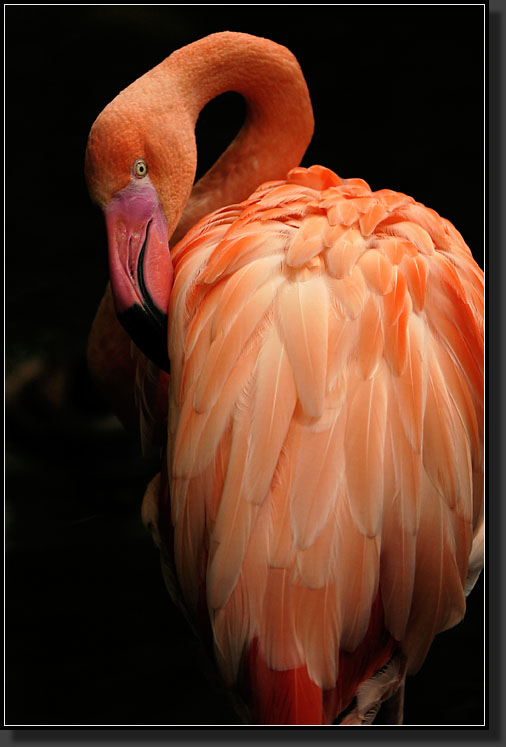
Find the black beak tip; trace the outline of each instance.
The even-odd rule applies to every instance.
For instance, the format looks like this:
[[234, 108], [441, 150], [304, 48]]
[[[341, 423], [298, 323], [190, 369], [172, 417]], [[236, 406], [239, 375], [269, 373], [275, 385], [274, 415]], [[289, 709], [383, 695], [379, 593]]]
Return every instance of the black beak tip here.
[[170, 373], [170, 363], [167, 348], [167, 337], [168, 319], [167, 315], [161, 312], [153, 313], [153, 308], [145, 309], [139, 304], [134, 304], [117, 315], [120, 322], [129, 335], [136, 346], [154, 363], [165, 372]]

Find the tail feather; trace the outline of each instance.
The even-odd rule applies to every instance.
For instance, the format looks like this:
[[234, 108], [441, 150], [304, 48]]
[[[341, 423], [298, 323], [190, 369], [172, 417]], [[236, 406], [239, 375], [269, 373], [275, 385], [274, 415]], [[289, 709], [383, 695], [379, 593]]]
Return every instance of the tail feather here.
[[242, 694], [251, 707], [252, 723], [266, 725], [331, 725], [338, 715], [350, 707], [359, 687], [389, 662], [399, 646], [386, 629], [380, 593], [378, 593], [372, 607], [367, 634], [358, 647], [352, 652], [341, 651], [339, 655], [338, 677], [334, 687], [324, 690], [311, 680], [306, 666], [279, 671], [274, 670], [269, 667], [260, 649], [258, 638], [254, 638], [247, 649], [243, 659], [242, 670], [239, 683]]
[[305, 666], [284, 671], [276, 671], [269, 668], [260, 651], [257, 639], [253, 639], [245, 656], [245, 678], [248, 682], [249, 688], [254, 695], [252, 710], [253, 723], [268, 725], [322, 725], [322, 690], [310, 679]]

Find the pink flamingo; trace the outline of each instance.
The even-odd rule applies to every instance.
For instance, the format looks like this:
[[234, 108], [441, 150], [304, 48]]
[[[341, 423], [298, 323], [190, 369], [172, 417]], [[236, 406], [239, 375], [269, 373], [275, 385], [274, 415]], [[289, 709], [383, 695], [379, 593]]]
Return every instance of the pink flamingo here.
[[[111, 282], [91, 331], [89, 355], [91, 370], [127, 425], [135, 422], [139, 411], [143, 444], [162, 443], [167, 456], [143, 501], [143, 516], [160, 548], [167, 585], [196, 619], [213, 646], [224, 680], [243, 694], [255, 724], [329, 724], [339, 716], [341, 724], [371, 724], [381, 705], [389, 723], [401, 723], [405, 675], [419, 669], [435, 635], [459, 622], [483, 561], [483, 275], [459, 233], [449, 222], [406, 195], [385, 189], [373, 192], [362, 179], [342, 179], [324, 167], [298, 168], [313, 131], [312, 109], [304, 78], [292, 53], [272, 41], [225, 31], [180, 49], [118, 95], [97, 118], [89, 135], [85, 171], [91, 197], [104, 211], [107, 225]], [[195, 122], [207, 101], [230, 89], [245, 95], [249, 112], [240, 133], [209, 172], [193, 186], [196, 167]]]

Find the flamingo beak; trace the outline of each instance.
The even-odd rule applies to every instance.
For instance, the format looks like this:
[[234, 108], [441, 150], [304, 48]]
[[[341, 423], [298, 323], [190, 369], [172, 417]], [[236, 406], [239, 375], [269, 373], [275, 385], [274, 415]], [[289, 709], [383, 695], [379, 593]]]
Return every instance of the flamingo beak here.
[[159, 367], [168, 372], [170, 368], [167, 345], [168, 308], [173, 276], [173, 271], [168, 242], [168, 226], [155, 188], [147, 176], [142, 182], [135, 180], [115, 195], [105, 210], [109, 252], [109, 266], [112, 291], [118, 319], [138, 348]]

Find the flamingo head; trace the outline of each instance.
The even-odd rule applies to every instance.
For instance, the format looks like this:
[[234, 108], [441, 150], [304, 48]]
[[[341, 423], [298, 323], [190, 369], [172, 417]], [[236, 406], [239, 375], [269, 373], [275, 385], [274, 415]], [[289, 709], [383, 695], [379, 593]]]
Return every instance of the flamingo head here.
[[162, 369], [169, 371], [167, 343], [168, 309], [173, 277], [173, 270], [169, 247], [169, 239], [176, 226], [192, 185], [196, 159], [194, 140], [185, 136], [187, 127], [168, 112], [153, 112], [152, 95], [147, 99], [140, 79], [110, 103], [93, 124], [88, 141], [85, 163], [86, 178], [91, 198], [102, 208], [106, 223], [111, 287], [118, 319], [139, 349]]

